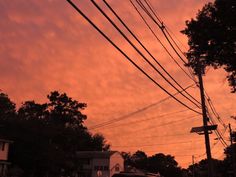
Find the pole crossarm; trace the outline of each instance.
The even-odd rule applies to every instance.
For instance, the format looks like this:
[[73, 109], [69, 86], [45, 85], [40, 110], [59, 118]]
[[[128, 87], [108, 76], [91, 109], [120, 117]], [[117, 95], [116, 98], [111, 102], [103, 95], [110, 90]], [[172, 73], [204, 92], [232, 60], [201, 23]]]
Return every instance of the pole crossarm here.
[[218, 125], [207, 125], [207, 126], [193, 127], [190, 132], [191, 133], [202, 133], [206, 130], [209, 131], [216, 130]]

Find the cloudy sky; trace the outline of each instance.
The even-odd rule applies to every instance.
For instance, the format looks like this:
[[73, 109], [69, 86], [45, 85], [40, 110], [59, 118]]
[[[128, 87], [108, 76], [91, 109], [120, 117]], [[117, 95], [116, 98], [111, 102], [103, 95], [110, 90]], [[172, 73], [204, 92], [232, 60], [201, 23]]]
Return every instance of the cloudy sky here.
[[[202, 126], [201, 116], [189, 110], [172, 99], [161, 100], [169, 96], [154, 84], [132, 65], [71, 7], [66, 0], [46, 0], [42, 1], [34, 0], [14, 0], [8, 1], [0, 0], [0, 89], [7, 94], [19, 107], [25, 100], [34, 100], [40, 103], [46, 102], [46, 95], [55, 90], [66, 93], [71, 97], [81, 102], [89, 104], [84, 112], [88, 117], [85, 124], [94, 133], [102, 133], [115, 150], [134, 152], [139, 149], [150, 155], [160, 152], [173, 155], [181, 166], [188, 166], [191, 162], [191, 156], [195, 155], [199, 161], [204, 156], [204, 137], [188, 133], [192, 126]], [[145, 25], [131, 4], [129, 0], [106, 0], [155, 57], [178, 82], [185, 88], [193, 83], [173, 61], [167, 54], [160, 44]], [[187, 51], [187, 38], [179, 32], [185, 28], [185, 21], [194, 17], [198, 10], [209, 0], [150, 0], [155, 10], [171, 31], [174, 37], [183, 51]], [[226, 73], [222, 70], [207, 69], [207, 73], [204, 77], [205, 87], [217, 111], [225, 123], [235, 123], [228, 117], [235, 115], [236, 105], [235, 107], [236, 97], [231, 92], [226, 79]], [[75, 0], [75, 2], [88, 17], [106, 33], [111, 39], [160, 84], [171, 93], [177, 92], [167, 84], [150, 66], [145, 63], [137, 52], [133, 49], [88, 0]], [[148, 20], [154, 32], [180, 64], [184, 66], [168, 44], [157, 26]], [[124, 32], [133, 41], [131, 36], [111, 13], [101, 0], [96, 1]], [[213, 157], [222, 158], [223, 146], [218, 142], [212, 150]], [[187, 90], [199, 101], [199, 91], [197, 87], [192, 87]], [[93, 127], [101, 123], [118, 119], [122, 119], [121, 121], [97, 128]], [[195, 106], [179, 94], [176, 97], [191, 107], [197, 110]], [[216, 143], [214, 133], [211, 137], [211, 145]], [[219, 130], [223, 132], [223, 127], [219, 124]], [[145, 57], [151, 59], [146, 52]], [[228, 138], [228, 131], [224, 137]], [[144, 49], [139, 48], [144, 54]]]

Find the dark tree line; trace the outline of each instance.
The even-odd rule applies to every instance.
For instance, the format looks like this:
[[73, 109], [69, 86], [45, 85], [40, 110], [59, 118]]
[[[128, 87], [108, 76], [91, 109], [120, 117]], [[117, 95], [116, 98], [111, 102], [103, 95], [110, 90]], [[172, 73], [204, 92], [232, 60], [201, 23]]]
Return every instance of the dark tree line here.
[[183, 169], [181, 169], [178, 165], [177, 161], [175, 161], [174, 156], [169, 155], [165, 155], [162, 153], [158, 153], [152, 156], [147, 156], [145, 152], [141, 151], [138, 151], [133, 154], [128, 153], [124, 152], [122, 154], [125, 160], [125, 168], [126, 166], [127, 170], [131, 170], [133, 168], [141, 170], [145, 172], [158, 173], [162, 176], [167, 177], [179, 177], [183, 176]]
[[[73, 176], [73, 173], [77, 170], [78, 166], [75, 154], [76, 151], [81, 151], [86, 150], [95, 151], [109, 150], [109, 146], [106, 142], [103, 136], [98, 134], [92, 135], [83, 124], [87, 117], [80, 112], [86, 108], [86, 104], [78, 102], [67, 96], [65, 93], [61, 94], [55, 91], [48, 94], [48, 102], [41, 104], [30, 101], [25, 101], [17, 110], [15, 105], [6, 94], [0, 92], [0, 137], [15, 141], [10, 147], [9, 161], [12, 163], [9, 169], [8, 176], [31, 177], [56, 177], [63, 175]], [[207, 161], [203, 160], [187, 169], [182, 169], [172, 155], [166, 155], [159, 153], [152, 156], [147, 156], [143, 151], [138, 151], [133, 154], [123, 152], [122, 154], [125, 160], [126, 169], [135, 168], [146, 172], [159, 173], [165, 177], [181, 177], [192, 176], [194, 171], [195, 177], [202, 177], [207, 176]], [[232, 170], [232, 151], [236, 153], [235, 144], [225, 149], [226, 158], [222, 161], [218, 160], [214, 160], [214, 167], [218, 177], [229, 177]]]
[[86, 108], [86, 103], [81, 103], [67, 96], [65, 93], [61, 94], [55, 90], [47, 96], [49, 102], [41, 104], [31, 101], [25, 101], [17, 110], [15, 105], [6, 94], [0, 92], [0, 134], [1, 138], [12, 140], [14, 144], [10, 145], [9, 160], [12, 164], [9, 169], [9, 176], [40, 177], [54, 177], [64, 174], [71, 175], [76, 170], [77, 166], [75, 156], [76, 151], [90, 150], [93, 151], [97, 150], [100, 151], [109, 149], [109, 145], [107, 145], [103, 136], [99, 134], [92, 135], [83, 124], [87, 117], [80, 111]]
[[[235, 162], [236, 160], [236, 156], [235, 156], [233, 156], [233, 152], [236, 155], [236, 144], [234, 144], [225, 148], [224, 153], [225, 156], [223, 160], [221, 160], [213, 159], [213, 164], [214, 176], [219, 177], [232, 177], [234, 176], [233, 157], [235, 158]], [[208, 163], [206, 159], [205, 159], [193, 165], [190, 165], [187, 170], [187, 173], [189, 177], [207, 177], [208, 175], [208, 171], [207, 173], [208, 167]]]
[[[145, 152], [141, 151], [137, 151], [133, 154], [125, 152], [122, 152], [122, 155], [125, 161], [125, 166], [127, 171], [131, 171], [135, 168], [144, 172], [158, 173], [164, 177], [208, 177], [208, 160], [204, 159], [197, 163], [191, 165], [186, 169], [180, 167], [174, 157], [170, 155], [165, 155], [161, 152], [151, 156], [147, 156]], [[223, 160], [212, 159], [213, 163], [214, 175], [216, 177], [233, 177], [233, 151], [235, 154], [234, 158], [236, 162], [236, 143], [231, 146], [226, 147], [224, 153], [225, 156]]]

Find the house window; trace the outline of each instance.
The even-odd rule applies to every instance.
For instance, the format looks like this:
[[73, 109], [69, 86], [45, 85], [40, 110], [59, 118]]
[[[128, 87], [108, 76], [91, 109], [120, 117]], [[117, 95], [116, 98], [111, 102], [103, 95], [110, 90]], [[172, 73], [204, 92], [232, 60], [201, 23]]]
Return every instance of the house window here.
[[108, 166], [104, 166], [103, 169], [105, 171], [109, 171], [109, 167]]
[[84, 165], [89, 165], [90, 163], [90, 159], [88, 158], [82, 158], [84, 159], [79, 159], [79, 162]]
[[116, 165], [115, 167], [115, 171], [118, 172], [120, 171], [119, 165]]
[[107, 166], [94, 166], [94, 170], [97, 171], [108, 171], [109, 169], [109, 167]]
[[94, 166], [94, 170], [97, 171], [99, 170], [99, 166]]
[[4, 151], [5, 147], [5, 142], [0, 142], [0, 150], [3, 151]]

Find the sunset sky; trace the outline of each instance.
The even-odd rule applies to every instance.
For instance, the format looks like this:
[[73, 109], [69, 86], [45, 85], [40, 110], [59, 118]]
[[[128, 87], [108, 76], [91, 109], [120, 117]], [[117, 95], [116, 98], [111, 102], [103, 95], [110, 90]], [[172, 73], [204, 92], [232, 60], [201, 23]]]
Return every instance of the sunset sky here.
[[[85, 125], [94, 133], [102, 133], [110, 144], [113, 150], [132, 152], [143, 150], [149, 155], [161, 152], [173, 155], [181, 166], [186, 167], [191, 163], [192, 154], [196, 156], [196, 161], [202, 160], [205, 150], [203, 136], [188, 133], [192, 127], [203, 125], [201, 116], [187, 109], [171, 98], [143, 111], [138, 111], [169, 96], [154, 84], [131, 64], [82, 17], [64, 0], [46, 0], [42, 1], [36, 0], [0, 0], [0, 89], [5, 93], [19, 106], [26, 100], [34, 100], [40, 103], [46, 102], [46, 95], [55, 90], [66, 93], [75, 100], [87, 103], [88, 107], [82, 112], [88, 116]], [[193, 83], [170, 58], [143, 22], [132, 6], [129, 0], [106, 0], [156, 58], [177, 81], [185, 88]], [[205, 0], [150, 0], [156, 12], [162, 19], [166, 25], [181, 42], [180, 46], [185, 53], [188, 46], [186, 37], [179, 32], [185, 28], [185, 21], [195, 17], [198, 10], [209, 1]], [[235, 122], [229, 117], [236, 114], [236, 99], [235, 94], [230, 93], [230, 88], [226, 79], [226, 74], [222, 69], [216, 70], [208, 69], [203, 79], [205, 88], [222, 120], [227, 124], [231, 122], [233, 127], [236, 127]], [[145, 63], [138, 54], [106, 20], [89, 0], [73, 0], [84, 13], [95, 23], [121, 48], [161, 85], [174, 95], [176, 91], [172, 88], [149, 66]], [[184, 66], [169, 46], [159, 28], [149, 20], [152, 28], [171, 53], [182, 66]], [[92, 129], [95, 125], [122, 117], [135, 111], [139, 112], [121, 121], [96, 129]], [[96, 0], [99, 4], [128, 36], [133, 41], [131, 36], [111, 13], [101, 0]], [[223, 147], [221, 143], [217, 143], [212, 150], [212, 157], [217, 158], [223, 158]], [[200, 100], [198, 87], [192, 87], [187, 90], [196, 98]], [[179, 94], [177, 98], [199, 111], [196, 107]], [[214, 134], [210, 135], [212, 145], [217, 142]], [[223, 132], [223, 128], [215, 118], [219, 126], [219, 130]], [[228, 129], [225, 134], [225, 139], [228, 139]], [[145, 56], [150, 57], [145, 52]], [[142, 52], [145, 51], [139, 47]]]

